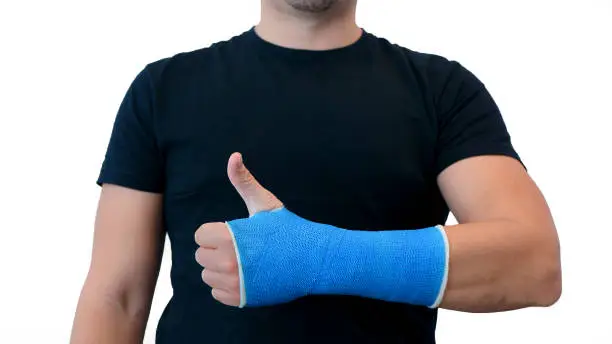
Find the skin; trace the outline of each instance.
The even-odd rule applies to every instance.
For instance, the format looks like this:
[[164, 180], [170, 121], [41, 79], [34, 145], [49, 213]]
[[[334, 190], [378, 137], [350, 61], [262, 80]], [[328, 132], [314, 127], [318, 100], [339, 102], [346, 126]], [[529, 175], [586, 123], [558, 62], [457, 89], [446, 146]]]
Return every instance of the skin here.
[[336, 0], [285, 0], [284, 2], [295, 9], [295, 10], [300, 12], [321, 13], [328, 11], [332, 7], [337, 5], [338, 1]]
[[[71, 335], [71, 344], [94, 343], [141, 343], [148, 318], [163, 251], [164, 236], [160, 224], [162, 195], [142, 192], [115, 185], [104, 184], [100, 196], [94, 229], [94, 238], [91, 264], [79, 298]], [[313, 11], [315, 0], [295, 1], [261, 0], [261, 21], [256, 27], [257, 33], [267, 40], [281, 46], [303, 49], [320, 50], [337, 48], [352, 43], [360, 36], [361, 31], [355, 24], [355, 0], [336, 0], [325, 10]], [[300, 10], [305, 7], [310, 7], [310, 11]]]
[[[438, 179], [439, 187], [460, 224], [445, 227], [450, 247], [449, 281], [440, 307], [465, 312], [496, 312], [529, 307], [541, 307], [553, 305], [561, 295], [561, 274], [558, 239], [554, 223], [544, 198], [535, 184], [518, 161], [503, 156], [480, 156], [462, 160], [454, 164], [441, 173]], [[230, 232], [225, 223], [204, 223], [196, 232], [195, 239], [200, 247], [196, 253], [196, 261], [203, 267], [202, 280], [212, 288], [212, 297], [225, 304], [237, 307], [240, 303], [238, 265]], [[244, 201], [251, 215], [261, 211], [277, 209], [283, 205], [281, 201], [259, 184], [243, 163], [240, 154], [236, 153], [230, 157], [228, 164], [228, 177]]]
[[[490, 312], [532, 306], [550, 306], [559, 298], [561, 291], [561, 274], [557, 233], [547, 206], [538, 188], [518, 163], [507, 158], [489, 156], [467, 159], [450, 166], [439, 176], [438, 181], [443, 194], [460, 225], [446, 227], [451, 247], [451, 262], [448, 287], [441, 307], [465, 311]], [[161, 195], [138, 191], [115, 185], [104, 184], [100, 196], [94, 229], [94, 239], [91, 265], [79, 299], [71, 337], [71, 344], [100, 343], [126, 344], [142, 342], [161, 261], [164, 239], [161, 223]], [[355, 22], [356, 0], [262, 0], [261, 22], [255, 28], [261, 37], [280, 46], [312, 50], [325, 50], [349, 45], [362, 34]], [[202, 279], [213, 287], [213, 297], [229, 305], [237, 305], [237, 267], [225, 224], [203, 224], [195, 236], [200, 244], [196, 259], [205, 267]], [[228, 162], [228, 176], [243, 197], [250, 213], [278, 207], [280, 201], [267, 192], [264, 198], [252, 196], [252, 189], [257, 193], [263, 192], [250, 173], [244, 173], [234, 154]]]
[[[363, 32], [356, 24], [355, 18], [356, 14], [356, 0], [263, 0], [261, 4], [261, 21], [255, 28], [256, 32], [264, 39], [280, 46], [297, 49], [316, 50], [327, 50], [349, 45], [357, 40]], [[309, 7], [318, 9], [320, 11], [304, 11], [299, 8]]]
[[94, 243], [90, 268], [79, 299], [70, 343], [113, 343], [117, 344], [142, 343], [161, 260], [164, 241], [164, 234], [161, 224], [161, 195], [138, 191], [114, 185], [105, 184], [102, 188], [94, 228]]

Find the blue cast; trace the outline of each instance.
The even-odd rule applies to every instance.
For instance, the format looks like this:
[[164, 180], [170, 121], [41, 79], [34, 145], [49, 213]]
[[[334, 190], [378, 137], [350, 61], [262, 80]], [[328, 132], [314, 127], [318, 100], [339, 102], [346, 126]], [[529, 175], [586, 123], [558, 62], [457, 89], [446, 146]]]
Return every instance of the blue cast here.
[[448, 271], [448, 243], [443, 229], [439, 226], [415, 230], [371, 231], [349, 230], [305, 220], [284, 207], [276, 210], [257, 213], [251, 217], [227, 222], [233, 237], [240, 269], [241, 291], [241, 306], [264, 306], [288, 302], [303, 296], [320, 294], [335, 295], [350, 295], [435, 308], [439, 305], [445, 288]]

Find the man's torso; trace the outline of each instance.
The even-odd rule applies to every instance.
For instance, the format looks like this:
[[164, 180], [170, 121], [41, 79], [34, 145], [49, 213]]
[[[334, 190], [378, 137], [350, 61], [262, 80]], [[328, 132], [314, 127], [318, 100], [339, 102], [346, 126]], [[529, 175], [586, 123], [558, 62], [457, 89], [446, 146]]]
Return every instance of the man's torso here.
[[345, 296], [313, 296], [275, 307], [236, 309], [216, 303], [200, 276], [201, 269], [195, 260], [194, 232], [202, 223], [223, 221], [247, 216], [247, 210], [226, 176], [227, 160], [232, 152], [242, 152], [246, 164], [258, 180], [284, 202], [287, 208], [307, 219], [351, 229], [382, 230], [419, 228], [443, 223], [449, 213], [436, 185], [435, 164], [437, 125], [432, 99], [418, 62], [424, 57], [366, 33], [354, 45], [329, 52], [311, 52], [286, 49], [261, 41], [252, 30], [229, 41], [160, 61], [148, 67], [156, 85], [155, 110], [155, 127], [165, 164], [164, 220], [172, 246], [172, 280], [174, 295], [159, 323], [157, 339], [159, 343], [365, 343], [433, 343], [436, 311], [424, 308]]

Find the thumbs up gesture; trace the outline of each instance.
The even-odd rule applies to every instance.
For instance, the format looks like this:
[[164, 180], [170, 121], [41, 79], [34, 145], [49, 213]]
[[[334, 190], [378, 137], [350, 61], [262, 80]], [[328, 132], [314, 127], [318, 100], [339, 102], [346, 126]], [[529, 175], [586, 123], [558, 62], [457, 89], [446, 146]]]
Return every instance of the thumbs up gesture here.
[[206, 223], [196, 231], [196, 241], [200, 247], [196, 253], [196, 261], [203, 267], [202, 280], [212, 288], [212, 296], [223, 304], [234, 306], [264, 306], [288, 302], [309, 295], [351, 295], [432, 307], [436, 307], [444, 291], [448, 269], [448, 243], [443, 228], [436, 226], [415, 230], [369, 231], [349, 230], [305, 219], [290, 211], [274, 195], [259, 184], [243, 164], [240, 154], [234, 152], [228, 161], [228, 175], [231, 182], [246, 204], [249, 214], [249, 218], [232, 220], [224, 223]]
[[[234, 239], [227, 225], [221, 222], [202, 224], [195, 233], [195, 239], [199, 247], [196, 252], [196, 261], [203, 267], [202, 280], [212, 288], [212, 296], [221, 303], [232, 306], [239, 306], [241, 302], [241, 294], [239, 268]], [[246, 204], [250, 217], [260, 212], [280, 209], [284, 204], [269, 191], [262, 187], [245, 166], [240, 153], [234, 153], [229, 157], [227, 172], [230, 181]]]

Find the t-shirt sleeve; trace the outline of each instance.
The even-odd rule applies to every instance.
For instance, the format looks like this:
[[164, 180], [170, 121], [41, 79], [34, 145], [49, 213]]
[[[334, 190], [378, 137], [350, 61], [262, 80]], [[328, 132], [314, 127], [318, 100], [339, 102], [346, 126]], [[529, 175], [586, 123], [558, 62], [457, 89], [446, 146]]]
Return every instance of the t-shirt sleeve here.
[[138, 190], [156, 193], [161, 193], [163, 189], [163, 167], [162, 156], [156, 135], [154, 119], [154, 89], [147, 68], [144, 68], [131, 83], [120, 105], [115, 118], [106, 152], [97, 181], [97, 185], [114, 184]]
[[525, 167], [514, 147], [509, 133], [499, 108], [484, 84], [472, 73], [457, 62], [447, 62], [448, 73], [440, 73], [446, 77], [440, 79], [440, 90], [434, 100], [436, 108], [438, 125], [438, 134], [436, 152], [436, 164], [437, 174], [459, 160], [480, 155], [498, 155], [511, 157], [517, 160]]

